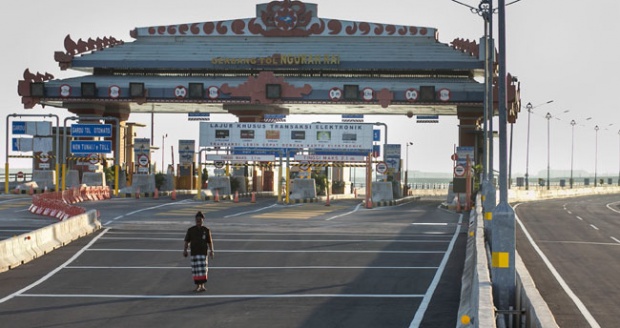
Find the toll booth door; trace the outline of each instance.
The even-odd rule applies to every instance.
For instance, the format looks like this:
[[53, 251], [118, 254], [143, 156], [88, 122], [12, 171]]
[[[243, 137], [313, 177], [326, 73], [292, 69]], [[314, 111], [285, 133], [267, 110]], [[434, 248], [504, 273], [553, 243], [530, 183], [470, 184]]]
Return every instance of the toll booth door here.
[[264, 171], [263, 174], [263, 191], [274, 191], [274, 171]]

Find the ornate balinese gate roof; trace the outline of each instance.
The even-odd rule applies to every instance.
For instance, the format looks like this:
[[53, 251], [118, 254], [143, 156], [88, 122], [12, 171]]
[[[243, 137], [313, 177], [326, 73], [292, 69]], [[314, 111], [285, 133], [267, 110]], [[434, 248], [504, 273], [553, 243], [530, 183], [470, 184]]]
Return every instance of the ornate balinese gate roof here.
[[464, 40], [454, 40], [451, 45], [440, 43], [435, 28], [338, 20], [319, 17], [316, 4], [285, 0], [257, 5], [256, 17], [231, 20], [136, 28], [129, 33], [136, 41], [124, 42], [110, 37], [75, 41], [68, 35], [64, 41], [65, 50], [54, 54], [61, 69], [74, 69], [90, 73], [82, 77], [55, 79], [48, 74], [32, 74], [27, 69], [18, 87], [25, 109], [40, 104], [70, 109], [97, 106], [109, 111], [146, 112], [231, 112], [238, 115], [289, 114], [418, 114], [456, 115], [459, 110], [475, 108], [480, 112], [484, 97], [484, 85], [473, 79], [483, 74], [484, 60], [478, 54], [478, 44]]

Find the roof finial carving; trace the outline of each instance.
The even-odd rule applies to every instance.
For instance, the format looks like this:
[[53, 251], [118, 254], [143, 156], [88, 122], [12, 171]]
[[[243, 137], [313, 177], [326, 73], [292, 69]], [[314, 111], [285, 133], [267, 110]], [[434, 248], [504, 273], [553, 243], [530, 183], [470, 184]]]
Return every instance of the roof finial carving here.
[[114, 37], [105, 37], [102, 39], [98, 37], [95, 41], [90, 37], [87, 42], [80, 39], [76, 42], [72, 40], [69, 33], [64, 40], [64, 44], [65, 52], [55, 52], [54, 57], [62, 70], [65, 70], [71, 66], [71, 62], [75, 55], [78, 55], [87, 52], [100, 50], [122, 44], [124, 44], [124, 41], [115, 39]]

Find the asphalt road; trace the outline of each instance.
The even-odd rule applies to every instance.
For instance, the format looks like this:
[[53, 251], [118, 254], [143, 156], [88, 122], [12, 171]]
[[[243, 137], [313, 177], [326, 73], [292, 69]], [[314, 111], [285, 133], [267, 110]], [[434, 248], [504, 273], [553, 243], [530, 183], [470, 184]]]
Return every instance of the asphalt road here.
[[515, 209], [517, 216], [527, 233], [517, 223], [517, 248], [543, 297], [546, 301], [560, 327], [618, 327], [620, 323], [617, 313], [620, 306], [620, 195], [604, 195], [533, 202], [518, 204]]
[[[358, 200], [333, 200], [330, 207], [323, 204], [276, 205], [273, 199], [261, 199], [256, 203], [202, 202], [191, 199], [120, 199], [80, 204], [86, 207], [100, 210], [104, 229], [52, 252], [41, 258], [0, 274], [0, 323], [12, 327], [74, 327], [167, 326], [248, 327], [454, 327], [456, 323], [466, 239], [466, 217], [438, 208], [438, 202], [413, 202], [399, 206], [364, 209]], [[211, 262], [206, 293], [194, 293], [188, 259], [182, 257], [183, 236], [198, 209], [206, 215], [206, 223], [213, 231], [216, 256]], [[0, 217], [17, 210], [0, 208]]]
[[51, 224], [58, 222], [58, 219], [33, 214], [28, 211], [29, 206], [32, 204], [32, 197], [27, 195], [2, 195], [0, 198], [0, 240], [11, 238], [11, 237], [32, 231]]

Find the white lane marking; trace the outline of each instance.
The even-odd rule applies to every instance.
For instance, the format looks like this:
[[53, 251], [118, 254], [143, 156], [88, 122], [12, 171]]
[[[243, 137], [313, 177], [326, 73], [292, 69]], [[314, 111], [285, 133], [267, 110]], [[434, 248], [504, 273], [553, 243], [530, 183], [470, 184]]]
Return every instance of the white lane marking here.
[[273, 295], [267, 294], [241, 294], [219, 295], [199, 294], [201, 295], [137, 295], [108, 294], [23, 294], [17, 296], [24, 297], [36, 297], [59, 298], [110, 298], [133, 299], [195, 299], [199, 298], [208, 299], [246, 299], [275, 298], [389, 298], [421, 298], [425, 295], [419, 294], [277, 294]]
[[234, 214], [225, 216], [224, 218], [236, 217], [237, 216], [253, 213], [259, 212], [276, 206], [278, 205], [277, 203], [266, 207], [265, 207], [250, 211], [236, 213]]
[[620, 204], [620, 201], [616, 202], [614, 202], [607, 204], [606, 205], [607, 208], [617, 213], [620, 213], [620, 211], [616, 209], [612, 208], [613, 205]]
[[[549, 260], [535, 242], [529, 232], [516, 214], [515, 215], [516, 220], [519, 225], [532, 246], [536, 251], [555, 278], [580, 311], [586, 320], [592, 328], [600, 328], [600, 326], [593, 316], [591, 314], [583, 303], [574, 293]], [[519, 204], [515, 205], [515, 209], [516, 208]]]
[[14, 202], [19, 201], [23, 201], [25, 204], [31, 202], [27, 199], [23, 198], [13, 198], [15, 199], [11, 199], [0, 201], [0, 204]]
[[330, 221], [337, 218], [341, 217], [357, 212], [362, 204], [363, 203], [361, 203], [357, 205], [354, 210], [338, 215], [331, 217], [326, 219], [326, 221]]
[[106, 226], [122, 218], [133, 215], [134, 214], [162, 207], [175, 205], [185, 203], [187, 203], [187, 200], [177, 202], [173, 203], [168, 203], [155, 206], [138, 210], [121, 215], [114, 218], [104, 223], [103, 225]]
[[[361, 253], [384, 254], [442, 254], [447, 253], [444, 251], [395, 251], [373, 250], [361, 250], [363, 251], [355, 250], [224, 250], [218, 249], [217, 253]], [[178, 250], [164, 249], [122, 249], [100, 248], [87, 249], [90, 251], [123, 252], [179, 252]]]
[[69, 259], [64, 263], [53, 270], [43, 277], [37, 281], [12, 294], [0, 299], [0, 304], [5, 302], [17, 296], [21, 296], [22, 294], [44, 282], [61, 270], [66, 267], [74, 261], [86, 251], [90, 247], [101, 237], [110, 229], [106, 228], [102, 233], [95, 237], [85, 246], [76, 253]]
[[596, 230], [601, 230], [599, 228], [592, 224], [590, 224], [591, 227]]
[[420, 225], [437, 226], [446, 226], [449, 224], [447, 223], [412, 223], [412, 225]]
[[576, 216], [576, 218], [582, 221], [583, 221], [583, 218], [579, 217], [581, 216]]
[[446, 252], [445, 253], [438, 270], [436, 272], [432, 282], [427, 290], [421, 303], [416, 312], [415, 316], [410, 324], [409, 328], [419, 327], [424, 317], [425, 312], [429, 305], [436, 288], [441, 278], [443, 272], [447, 264], [448, 260], [450, 256], [456, 240], [460, 232], [460, 225], [464, 216], [461, 214], [459, 217], [458, 225], [457, 225], [451, 241]]
[[620, 244], [620, 240], [612, 236], [611, 238], [610, 236], [611, 239]]
[[[214, 238], [213, 241], [224, 242], [285, 242], [289, 243], [302, 242], [331, 242], [329, 243], [338, 242], [344, 243], [347, 242], [372, 243], [447, 243], [449, 240], [404, 240], [382, 239], [297, 239], [293, 240], [285, 239], [237, 239], [239, 238], [230, 239]], [[169, 241], [173, 241], [177, 242], [180, 238], [159, 238], [137, 237], [104, 237], [105, 240], [146, 240]]]
[[571, 214], [573, 213], [569, 210], [567, 210], [568, 215], [569, 214]]
[[[310, 269], [333, 270], [356, 270], [360, 269], [367, 270], [365, 269], [388, 270], [435, 270], [439, 267], [396, 267], [392, 266], [380, 267], [358, 266], [301, 266], [279, 267], [219, 267], [210, 265], [208, 270], [285, 270], [306, 270]], [[176, 269], [184, 270], [188, 270], [190, 267], [149, 267], [143, 266], [121, 267], [99, 266], [69, 266], [65, 269], [87, 269], [91, 270], [96, 269], [109, 270], [113, 269], [132, 270], [132, 269], [139, 270], [178, 270]]]

